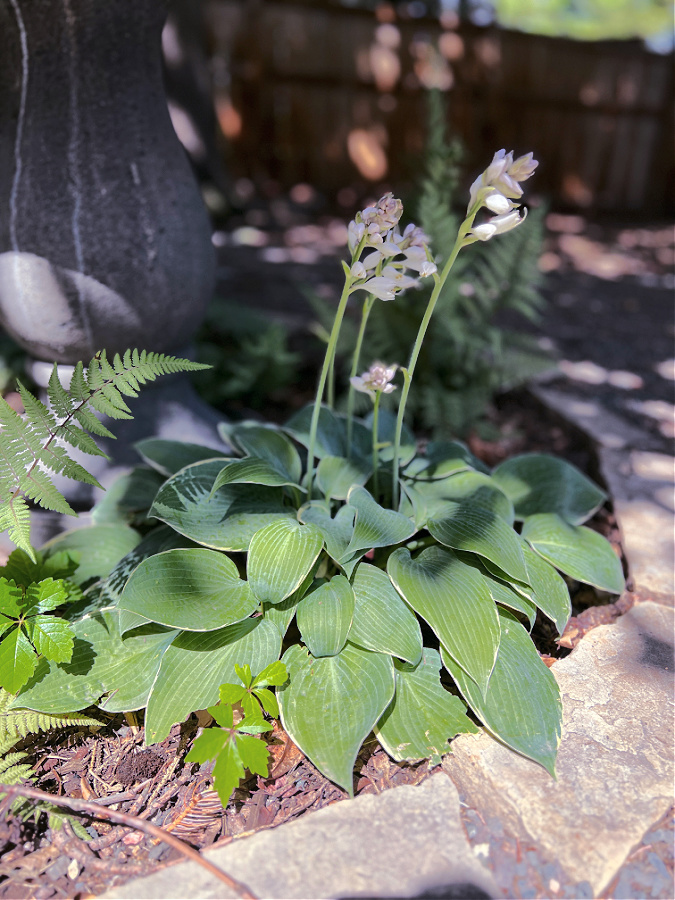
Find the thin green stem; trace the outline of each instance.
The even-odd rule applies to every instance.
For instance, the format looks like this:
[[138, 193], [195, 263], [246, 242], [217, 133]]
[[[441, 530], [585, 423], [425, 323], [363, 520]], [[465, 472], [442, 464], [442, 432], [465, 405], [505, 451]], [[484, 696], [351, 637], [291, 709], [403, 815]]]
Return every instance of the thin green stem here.
[[351, 378], [357, 375], [364, 336], [369, 316], [376, 297], [370, 293], [365, 299], [363, 305], [361, 321], [356, 343], [353, 355], [348, 394], [347, 415], [347, 447], [348, 459], [351, 459], [352, 451], [353, 421], [353, 416], [355, 395], [355, 391], [351, 383]]
[[307, 464], [307, 482], [308, 500], [311, 501], [314, 472], [314, 455], [320, 411], [328, 373], [332, 365], [340, 329], [349, 297], [352, 280], [349, 270], [345, 264], [345, 284], [342, 292], [329, 340], [320, 376], [311, 420]]
[[428, 327], [442, 289], [462, 247], [466, 236], [470, 230], [479, 207], [477, 203], [460, 227], [454, 247], [440, 275], [435, 277], [435, 284], [416, 337], [413, 347], [405, 376], [397, 417], [394, 445], [392, 492], [392, 508], [397, 510], [399, 498], [399, 458], [401, 434], [408, 396], [414, 372]]
[[372, 426], [372, 454], [373, 476], [373, 494], [376, 501], [378, 500], [379, 494], [378, 452], [379, 446], [379, 431], [378, 427], [379, 409], [380, 401], [382, 392], [378, 390], [375, 394], [373, 411]]

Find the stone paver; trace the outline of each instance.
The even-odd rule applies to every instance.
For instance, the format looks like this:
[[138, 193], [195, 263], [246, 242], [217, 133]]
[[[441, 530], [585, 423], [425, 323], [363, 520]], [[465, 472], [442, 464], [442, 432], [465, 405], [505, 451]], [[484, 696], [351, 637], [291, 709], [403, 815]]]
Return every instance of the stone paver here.
[[543, 402], [559, 411], [581, 428], [596, 442], [601, 470], [609, 491], [622, 534], [622, 542], [637, 600], [651, 600], [673, 606], [675, 592], [675, 459], [670, 455], [646, 450], [649, 441], [641, 431], [599, 404], [566, 392], [540, 386], [533, 391]]
[[[557, 766], [557, 781], [553, 781], [541, 767], [515, 754], [485, 734], [460, 736], [453, 744], [453, 755], [446, 758], [443, 766], [459, 788], [462, 800], [484, 817], [498, 819], [505, 832], [536, 848], [541, 859], [558, 862], [568, 882], [581, 888], [577, 896], [596, 896], [608, 885], [630, 853], [653, 824], [666, 813], [673, 801], [673, 611], [653, 603], [644, 603], [635, 607], [614, 625], [598, 627], [586, 635], [573, 653], [552, 666], [563, 695], [564, 725]], [[512, 896], [509, 885], [500, 885]]]
[[[458, 794], [450, 779], [441, 771], [418, 786], [402, 786], [377, 795], [366, 795], [328, 807], [276, 829], [264, 831], [204, 854], [260, 897], [285, 898], [413, 897], [424, 891], [438, 889], [431, 896], [468, 900], [501, 896], [489, 872], [483, 867], [470, 847], [460, 821]], [[164, 898], [225, 898], [237, 896], [199, 866], [190, 862], [171, 867], [145, 878], [135, 880], [102, 895], [108, 900]]]

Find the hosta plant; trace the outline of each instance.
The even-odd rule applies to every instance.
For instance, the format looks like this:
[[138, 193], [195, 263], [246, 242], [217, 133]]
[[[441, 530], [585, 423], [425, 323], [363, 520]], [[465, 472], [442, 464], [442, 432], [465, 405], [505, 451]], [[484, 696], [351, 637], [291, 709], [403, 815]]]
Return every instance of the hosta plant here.
[[[147, 511], [137, 543], [119, 561], [101, 560], [79, 603], [68, 608], [75, 644], [69, 665], [42, 659], [15, 703], [53, 714], [96, 704], [107, 711], [145, 710], [146, 741], [162, 741], [173, 724], [218, 701], [220, 684], [237, 682], [237, 671], [247, 673], [242, 692], [254, 715], [255, 682], [246, 680], [282, 658], [289, 676], [276, 692], [285, 731], [323, 773], [351, 794], [353, 765], [362, 742], [372, 732], [394, 760], [439, 759], [455, 734], [475, 731], [474, 718], [501, 741], [553, 772], [561, 730], [561, 702], [554, 675], [543, 663], [529, 634], [538, 611], [562, 632], [571, 610], [566, 576], [614, 593], [624, 587], [620, 562], [604, 538], [582, 525], [606, 499], [604, 493], [569, 463], [541, 454], [522, 455], [490, 471], [459, 442], [431, 442], [422, 448], [404, 424], [406, 398], [438, 296], [458, 254], [468, 244], [516, 227], [522, 218], [515, 202], [536, 165], [530, 155], [517, 159], [501, 150], [472, 186], [468, 212], [440, 273], [424, 233], [413, 226], [397, 231], [402, 205], [389, 194], [357, 215], [349, 229], [350, 260], [344, 263], [345, 283], [314, 402], [279, 427], [248, 421], [222, 426], [223, 451], [151, 438], [137, 447], [146, 468], [131, 476], [162, 479]], [[406, 367], [376, 361], [360, 375], [360, 349], [372, 303], [389, 300], [421, 278], [433, 278], [434, 286]], [[338, 333], [350, 296], [365, 291], [364, 315], [352, 365], [351, 388], [372, 397], [372, 412], [364, 419], [338, 414], [322, 401], [331, 378]], [[59, 539], [46, 553], [80, 549], [98, 541], [105, 524]], [[382, 394], [393, 394], [402, 376], [398, 414], [380, 408]], [[123, 504], [106, 508], [103, 521], [131, 521]], [[481, 225], [474, 222], [483, 206], [497, 215]]]

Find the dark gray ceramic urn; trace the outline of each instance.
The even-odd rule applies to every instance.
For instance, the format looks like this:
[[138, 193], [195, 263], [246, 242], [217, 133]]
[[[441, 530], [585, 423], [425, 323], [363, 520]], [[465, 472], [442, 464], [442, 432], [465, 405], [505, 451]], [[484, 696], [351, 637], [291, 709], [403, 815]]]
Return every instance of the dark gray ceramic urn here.
[[185, 347], [200, 323], [213, 289], [214, 261], [208, 218], [186, 157], [171, 124], [163, 91], [160, 40], [168, 5], [162, 0], [0, 0], [0, 321], [7, 331], [35, 358], [66, 363], [89, 360], [97, 350], [122, 351], [130, 346], [169, 353]]

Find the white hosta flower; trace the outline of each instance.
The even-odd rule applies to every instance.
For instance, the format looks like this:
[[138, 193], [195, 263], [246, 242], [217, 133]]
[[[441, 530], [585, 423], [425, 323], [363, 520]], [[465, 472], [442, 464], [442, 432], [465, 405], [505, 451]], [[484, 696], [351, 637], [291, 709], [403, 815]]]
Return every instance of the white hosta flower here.
[[487, 241], [496, 234], [508, 232], [522, 223], [526, 216], [526, 209], [521, 217], [518, 209], [514, 209], [507, 213], [495, 217], [486, 222], [471, 229], [468, 236], [483, 241]]
[[419, 268], [419, 273], [421, 277], [428, 277], [435, 274], [437, 272], [437, 268], [436, 264], [428, 260]]
[[512, 152], [506, 153], [503, 149], [496, 152], [491, 163], [487, 168], [471, 185], [468, 210], [470, 210], [479, 202], [500, 215], [508, 213], [515, 205], [506, 206], [505, 201], [521, 198], [523, 191], [519, 182], [527, 179], [533, 174], [538, 164], [531, 153], [518, 158], [514, 161]]
[[401, 249], [406, 249], [410, 247], [426, 248], [429, 243], [429, 238], [426, 234], [420, 227], [410, 223], [405, 229], [401, 237], [400, 244]]
[[393, 300], [400, 289], [396, 281], [390, 278], [382, 276], [375, 276], [362, 284], [358, 288], [365, 290], [384, 301], [388, 301]]
[[352, 220], [349, 224], [348, 229], [348, 246], [351, 253], [353, 254], [358, 246], [365, 233], [365, 224], [362, 222], [357, 222], [356, 220]]
[[398, 367], [397, 365], [387, 366], [381, 362], [374, 362], [366, 372], [359, 376], [353, 376], [350, 380], [351, 385], [357, 390], [364, 393], [368, 393], [375, 400], [377, 392], [390, 393], [396, 389], [395, 385], [391, 383], [394, 377]]
[[360, 261], [356, 261], [352, 266], [350, 270], [350, 274], [353, 279], [358, 280], [362, 279], [367, 277], [367, 273], [366, 266]]
[[508, 167], [508, 172], [509, 176], [519, 182], [527, 180], [534, 172], [539, 163], [533, 157], [533, 153], [531, 152], [526, 155], [520, 157]]
[[418, 286], [417, 279], [406, 275], [404, 271], [393, 266], [385, 266], [382, 272], [382, 276], [393, 281], [397, 286], [397, 292], [405, 290], [408, 288]]
[[427, 253], [426, 248], [413, 246], [404, 251], [405, 261], [405, 265], [410, 269], [418, 272], [423, 277], [433, 274], [437, 271], [435, 264], [429, 260]]
[[516, 207], [513, 203], [497, 190], [492, 190], [486, 196], [484, 200], [485, 205], [493, 212], [499, 215], [505, 214]]
[[503, 148], [494, 154], [492, 162], [485, 171], [485, 183], [490, 184], [502, 176], [513, 162], [513, 155], [512, 151], [507, 154]]

